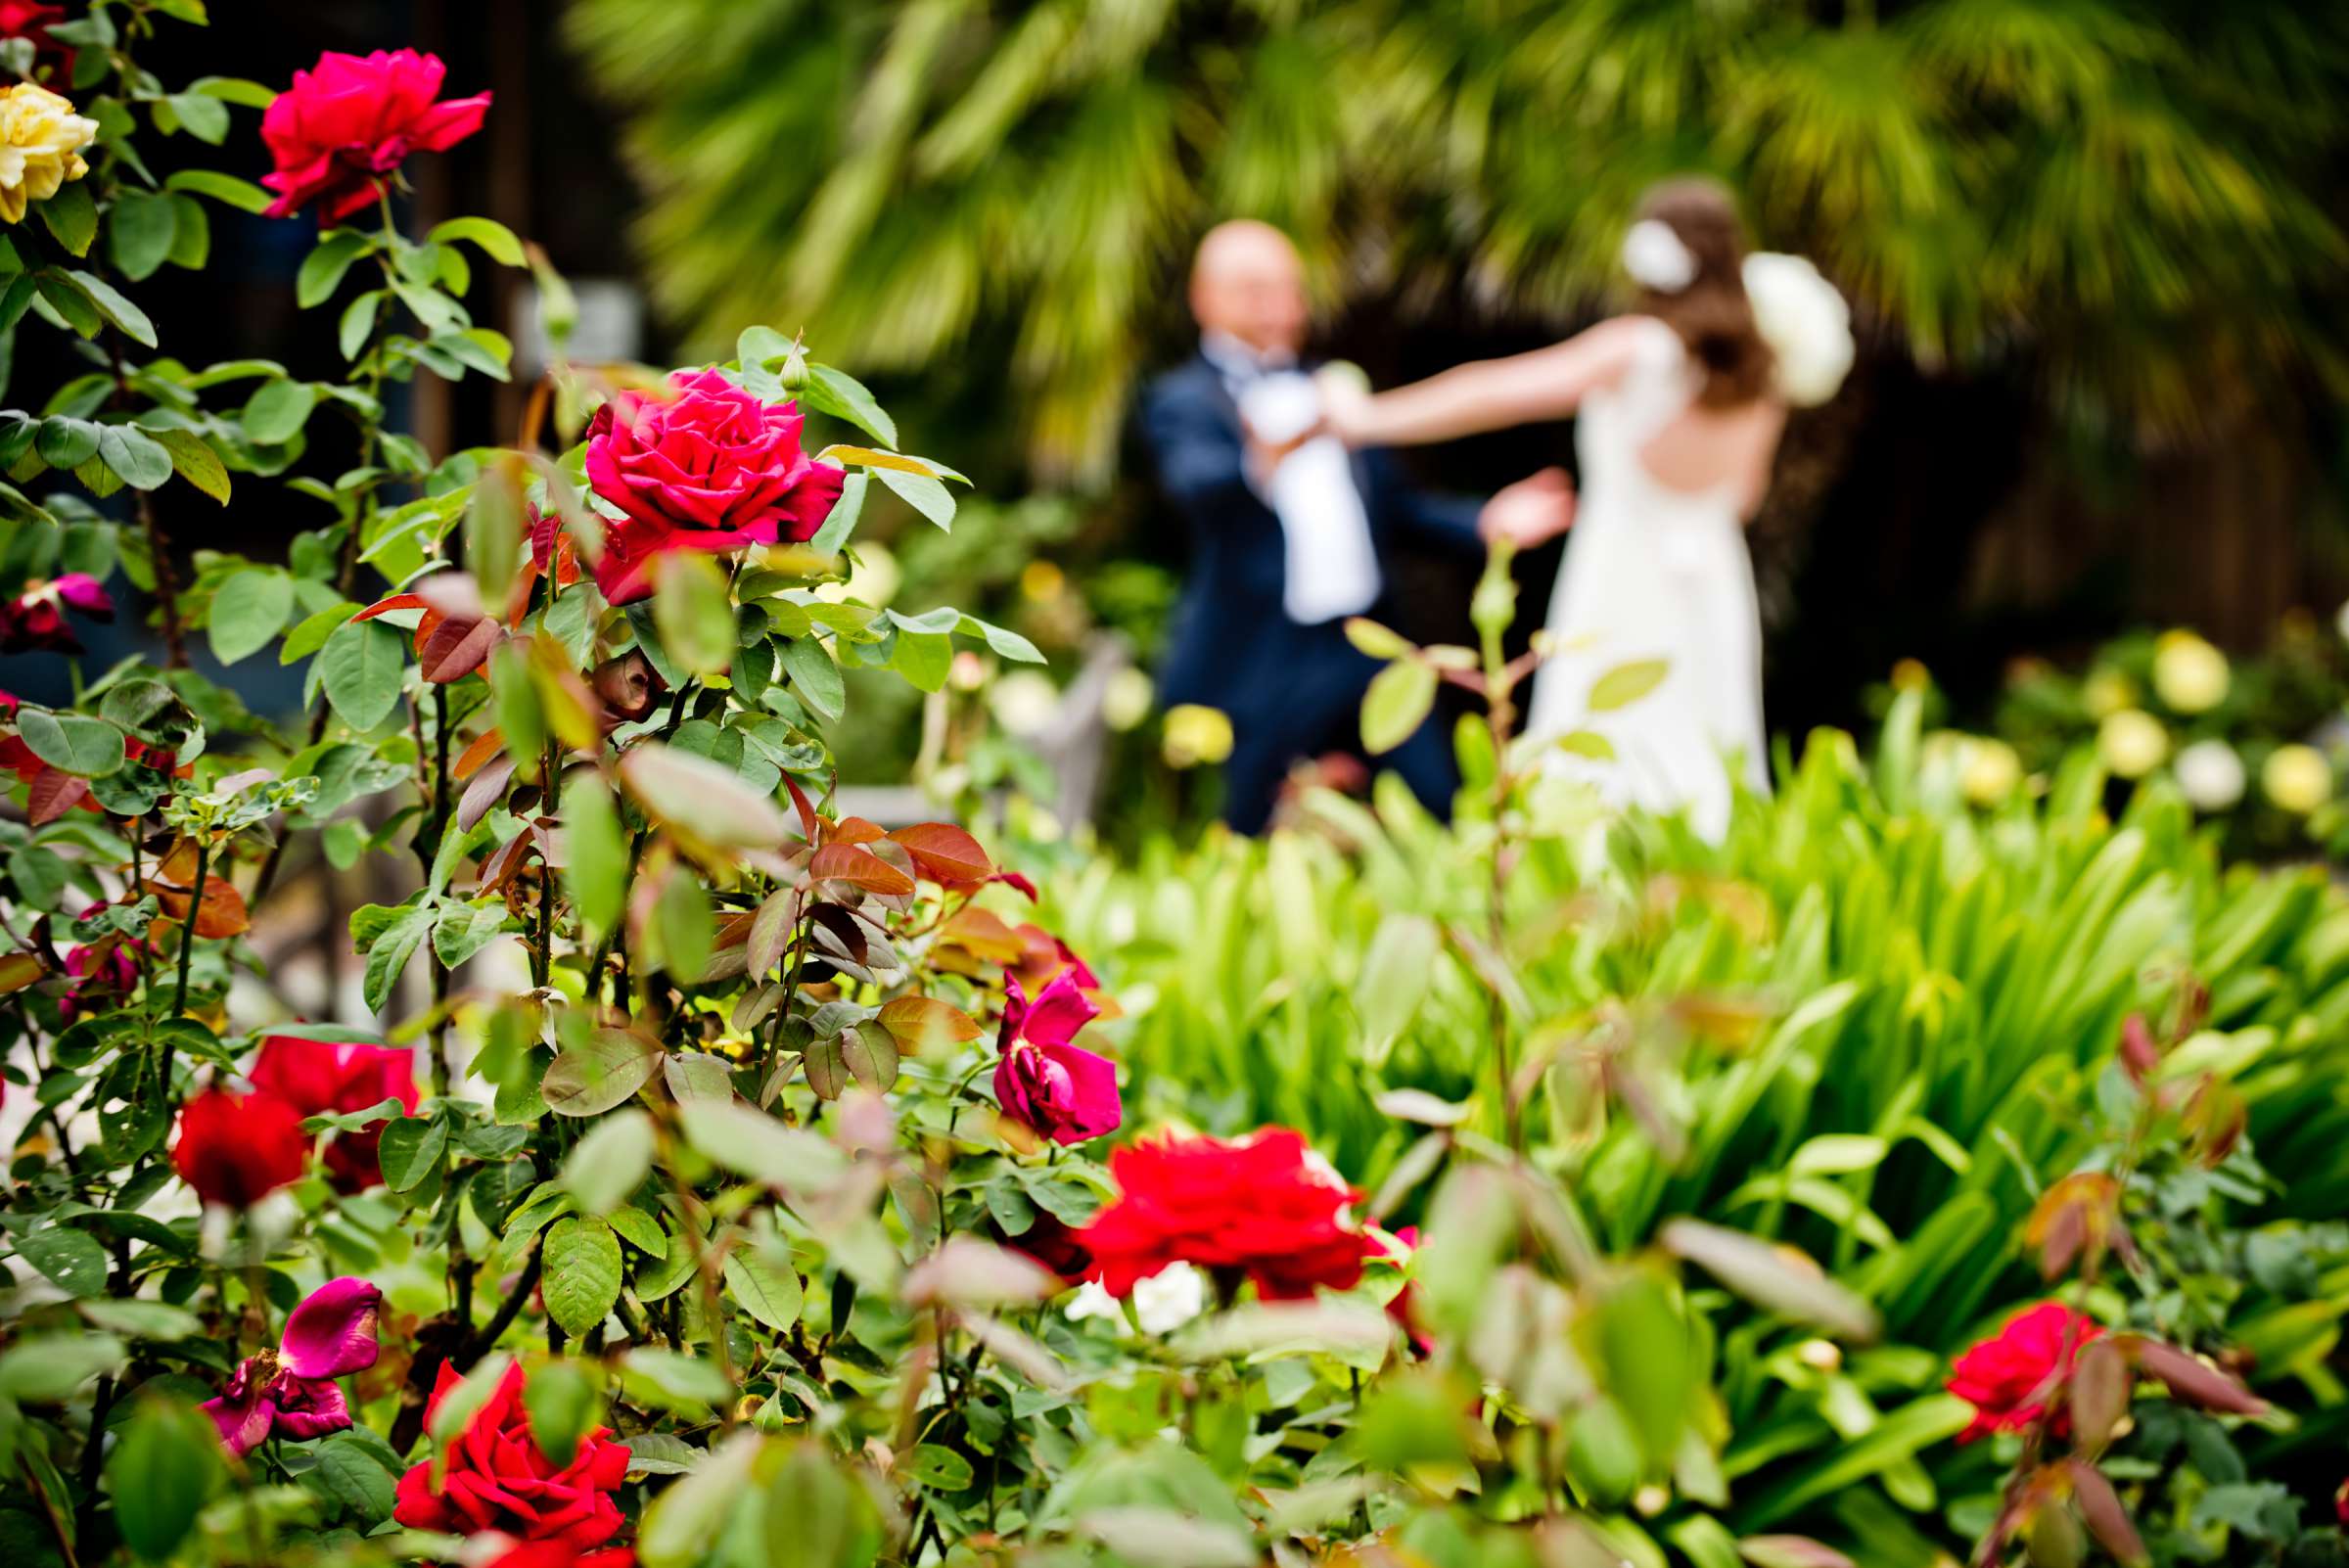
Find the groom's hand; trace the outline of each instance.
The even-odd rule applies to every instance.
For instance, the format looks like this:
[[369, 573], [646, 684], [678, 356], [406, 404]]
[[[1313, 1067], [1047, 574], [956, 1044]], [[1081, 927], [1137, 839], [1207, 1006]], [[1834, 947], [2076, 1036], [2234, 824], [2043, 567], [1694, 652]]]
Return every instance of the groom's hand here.
[[1565, 471], [1551, 466], [1497, 491], [1484, 506], [1478, 518], [1478, 532], [1487, 543], [1505, 535], [1520, 548], [1530, 548], [1557, 535], [1572, 525], [1577, 495]]

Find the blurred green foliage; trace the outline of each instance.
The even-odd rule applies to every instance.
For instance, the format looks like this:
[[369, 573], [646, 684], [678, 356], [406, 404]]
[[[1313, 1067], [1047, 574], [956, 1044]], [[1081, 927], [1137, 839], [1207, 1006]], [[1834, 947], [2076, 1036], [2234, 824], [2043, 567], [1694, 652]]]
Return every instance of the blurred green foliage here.
[[662, 303], [710, 345], [767, 315], [825, 321], [827, 352], [875, 369], [976, 370], [959, 396], [973, 425], [1016, 438], [1047, 478], [1105, 473], [1131, 380], [1177, 327], [1187, 247], [1216, 218], [1262, 215], [1298, 235], [1324, 299], [1376, 294], [1405, 311], [1447, 300], [1563, 320], [1605, 292], [1631, 203], [1651, 179], [1689, 167], [1717, 169], [1743, 191], [1762, 242], [1815, 256], [1873, 323], [1921, 361], [1999, 364], [2036, 379], [2051, 402], [2092, 425], [2173, 433], [2205, 429], [2305, 377], [2343, 370], [2339, 174], [2349, 114], [2349, 10], [2286, 0], [1589, 0], [1429, 7], [1399, 0], [1157, 4], [1098, 0], [977, 8], [952, 0], [575, 0], [568, 33], [627, 117], [623, 140], [652, 196], [638, 232]]

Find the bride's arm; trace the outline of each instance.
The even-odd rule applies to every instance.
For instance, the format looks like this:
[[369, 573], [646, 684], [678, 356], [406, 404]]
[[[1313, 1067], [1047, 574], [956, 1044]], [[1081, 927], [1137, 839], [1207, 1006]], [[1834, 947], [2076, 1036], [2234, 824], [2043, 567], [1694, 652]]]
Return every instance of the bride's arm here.
[[1638, 343], [1637, 318], [1617, 318], [1589, 329], [1565, 343], [1505, 358], [1465, 364], [1418, 383], [1374, 396], [1348, 398], [1325, 387], [1327, 427], [1354, 446], [1420, 444], [1569, 415], [1592, 389], [1612, 383], [1632, 360]]

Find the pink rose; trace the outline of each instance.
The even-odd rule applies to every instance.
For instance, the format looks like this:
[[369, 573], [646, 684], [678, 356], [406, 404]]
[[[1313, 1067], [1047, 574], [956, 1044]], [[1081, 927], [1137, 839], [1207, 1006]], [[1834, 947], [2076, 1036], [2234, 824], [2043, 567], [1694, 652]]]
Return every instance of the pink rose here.
[[842, 492], [845, 470], [807, 457], [800, 445], [804, 419], [795, 402], [764, 404], [715, 370], [673, 372], [668, 398], [623, 392], [598, 409], [590, 426], [584, 460], [586, 478], [595, 494], [625, 515], [608, 530], [595, 577], [607, 601], [622, 605], [650, 595], [652, 562], [669, 551], [695, 549], [716, 553], [813, 537]]
[[266, 214], [281, 218], [316, 203], [323, 222], [333, 222], [374, 202], [411, 151], [442, 151], [479, 130], [491, 99], [489, 92], [436, 104], [446, 70], [438, 57], [403, 49], [358, 56], [326, 51], [311, 71], [296, 71], [292, 87], [279, 94], [264, 113], [260, 132], [276, 166], [260, 183], [277, 194]]
[[1112, 1062], [1069, 1042], [1098, 1012], [1082, 994], [1074, 972], [1064, 971], [1031, 1004], [1017, 978], [1007, 978], [1008, 994], [999, 1040], [1000, 1058], [992, 1083], [1002, 1111], [1056, 1141], [1071, 1146], [1114, 1130], [1122, 1123], [1122, 1106]]
[[17, 599], [0, 604], [0, 653], [46, 651], [75, 654], [85, 651], [63, 615], [69, 609], [98, 621], [112, 623], [115, 606], [100, 582], [89, 575], [74, 573], [51, 580], [30, 582]]

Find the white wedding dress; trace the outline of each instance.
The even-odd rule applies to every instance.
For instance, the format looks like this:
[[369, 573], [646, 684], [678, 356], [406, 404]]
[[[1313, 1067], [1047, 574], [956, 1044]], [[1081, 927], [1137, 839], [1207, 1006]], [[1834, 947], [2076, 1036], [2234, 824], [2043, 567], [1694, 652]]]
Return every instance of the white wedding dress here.
[[[1605, 761], [1554, 751], [1550, 766], [1592, 780], [1609, 802], [1685, 811], [1696, 831], [1717, 842], [1727, 829], [1732, 797], [1731, 770], [1755, 790], [1768, 788], [1761, 699], [1759, 609], [1735, 479], [1694, 492], [1668, 486], [1648, 470], [1641, 455], [1651, 441], [1693, 404], [1699, 374], [1671, 327], [1649, 318], [1632, 363], [1614, 385], [1589, 393], [1577, 414], [1581, 498], [1546, 623], [1556, 650], [1536, 674], [1526, 734], [1547, 741], [1584, 729], [1605, 737], [1615, 755]], [[1663, 660], [1666, 671], [1657, 686], [1624, 706], [1593, 714], [1589, 702], [1594, 683], [1621, 665]]]

